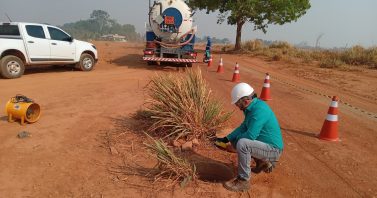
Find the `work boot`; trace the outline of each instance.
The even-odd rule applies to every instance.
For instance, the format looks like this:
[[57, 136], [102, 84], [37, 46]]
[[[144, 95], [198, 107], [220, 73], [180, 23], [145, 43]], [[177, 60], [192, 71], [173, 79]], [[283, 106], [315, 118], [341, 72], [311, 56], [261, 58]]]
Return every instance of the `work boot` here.
[[250, 189], [250, 185], [249, 181], [243, 179], [239, 177], [236, 177], [236, 178], [230, 181], [228, 181], [223, 184], [224, 188], [226, 188], [228, 190], [236, 192], [244, 191], [248, 191]]
[[251, 168], [251, 172], [258, 174], [262, 171], [264, 171], [266, 173], [271, 173], [273, 168], [273, 164], [271, 162], [267, 161], [259, 160], [260, 159], [255, 159], [256, 165], [254, 168]]

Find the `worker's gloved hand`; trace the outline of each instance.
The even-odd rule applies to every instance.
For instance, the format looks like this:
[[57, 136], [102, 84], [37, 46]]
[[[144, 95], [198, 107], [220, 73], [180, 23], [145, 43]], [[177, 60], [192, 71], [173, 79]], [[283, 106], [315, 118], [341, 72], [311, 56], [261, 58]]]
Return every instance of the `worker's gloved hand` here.
[[226, 138], [228, 137], [225, 137], [221, 138], [216, 138], [215, 145], [216, 146], [222, 149], [227, 149], [227, 143], [230, 141]]
[[227, 137], [222, 137], [224, 138], [216, 138], [216, 141], [226, 143], [230, 142], [229, 141]]

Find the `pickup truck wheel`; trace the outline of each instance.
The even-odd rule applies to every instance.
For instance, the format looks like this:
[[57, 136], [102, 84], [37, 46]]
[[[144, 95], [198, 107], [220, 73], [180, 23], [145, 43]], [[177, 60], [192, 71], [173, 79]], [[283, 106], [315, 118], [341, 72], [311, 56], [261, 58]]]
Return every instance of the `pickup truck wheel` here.
[[76, 64], [76, 68], [82, 71], [91, 71], [94, 67], [95, 63], [94, 59], [90, 54], [84, 53], [83, 53], [80, 58], [80, 61]]
[[15, 56], [11, 55], [10, 55], [3, 57], [0, 62], [0, 72], [2, 77], [10, 79], [14, 78], [18, 78], [22, 76], [24, 72], [25, 68], [23, 61], [19, 58]]

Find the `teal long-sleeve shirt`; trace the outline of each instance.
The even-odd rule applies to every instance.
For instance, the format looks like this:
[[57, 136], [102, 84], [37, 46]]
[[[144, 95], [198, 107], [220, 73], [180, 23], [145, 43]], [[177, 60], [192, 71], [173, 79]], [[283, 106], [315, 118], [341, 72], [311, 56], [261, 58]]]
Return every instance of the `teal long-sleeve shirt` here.
[[283, 150], [283, 141], [281, 133], [279, 124], [273, 112], [269, 106], [263, 101], [257, 98], [255, 98], [244, 111], [245, 118], [242, 124], [227, 136], [229, 141], [235, 144], [242, 138], [246, 138], [252, 140], [257, 140], [268, 144], [275, 148]]

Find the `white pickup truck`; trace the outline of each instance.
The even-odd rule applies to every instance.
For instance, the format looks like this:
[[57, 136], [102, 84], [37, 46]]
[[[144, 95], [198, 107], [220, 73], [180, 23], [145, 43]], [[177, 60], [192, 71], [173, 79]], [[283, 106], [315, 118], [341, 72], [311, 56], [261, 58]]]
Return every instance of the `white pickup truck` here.
[[54, 26], [44, 24], [28, 23], [15, 22], [5, 23], [0, 22], [0, 74], [5, 78], [17, 78], [23, 75], [26, 65], [73, 65], [78, 69], [84, 71], [91, 71], [98, 59], [97, 49], [93, 44], [86, 42], [77, 40], [62, 30]]

